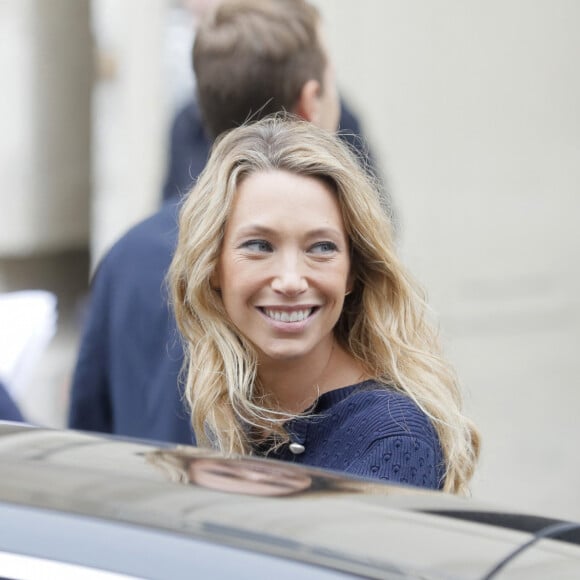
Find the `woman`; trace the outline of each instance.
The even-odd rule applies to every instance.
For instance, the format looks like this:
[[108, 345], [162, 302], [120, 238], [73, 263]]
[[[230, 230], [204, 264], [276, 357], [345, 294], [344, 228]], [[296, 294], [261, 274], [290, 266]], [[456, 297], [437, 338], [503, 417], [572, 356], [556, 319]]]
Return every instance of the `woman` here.
[[380, 207], [378, 192], [349, 149], [330, 133], [289, 117], [276, 116], [226, 133], [214, 146], [208, 164], [181, 209], [178, 244], [169, 275], [178, 326], [186, 342], [188, 361], [186, 392], [199, 445], [212, 445], [225, 452], [264, 455], [364, 476], [457, 492], [465, 492], [478, 456], [479, 435], [461, 411], [461, 397], [453, 371], [440, 354], [437, 338], [426, 317], [424, 299], [395, 255], [390, 224]]

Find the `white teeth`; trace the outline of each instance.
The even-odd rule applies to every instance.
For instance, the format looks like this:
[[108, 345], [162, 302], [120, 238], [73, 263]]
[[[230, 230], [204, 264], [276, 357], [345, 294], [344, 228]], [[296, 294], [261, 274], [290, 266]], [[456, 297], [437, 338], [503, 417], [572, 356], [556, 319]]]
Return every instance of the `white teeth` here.
[[310, 309], [298, 310], [290, 312], [286, 311], [280, 311], [268, 309], [264, 309], [265, 314], [270, 318], [277, 321], [286, 322], [296, 322], [301, 321], [307, 318], [312, 312], [312, 308], [308, 308]]

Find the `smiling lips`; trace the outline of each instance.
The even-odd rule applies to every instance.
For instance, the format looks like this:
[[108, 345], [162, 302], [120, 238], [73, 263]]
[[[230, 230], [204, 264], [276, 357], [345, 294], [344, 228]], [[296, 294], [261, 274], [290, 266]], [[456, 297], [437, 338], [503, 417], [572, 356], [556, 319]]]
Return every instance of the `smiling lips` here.
[[304, 308], [291, 310], [282, 310], [266, 307], [260, 309], [267, 317], [277, 322], [289, 323], [300, 322], [304, 321], [312, 314], [315, 309], [315, 307]]

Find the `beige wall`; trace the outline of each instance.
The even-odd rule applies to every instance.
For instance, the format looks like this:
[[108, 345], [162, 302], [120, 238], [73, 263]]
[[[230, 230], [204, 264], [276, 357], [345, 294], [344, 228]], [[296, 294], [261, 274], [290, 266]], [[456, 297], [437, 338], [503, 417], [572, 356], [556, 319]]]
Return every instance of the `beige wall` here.
[[99, 67], [94, 93], [93, 122], [93, 147], [94, 189], [91, 208], [91, 245], [93, 266], [116, 239], [131, 226], [156, 209], [160, 199], [160, 192], [166, 159], [167, 114], [164, 88], [163, 67], [164, 28], [168, 0], [147, 0], [146, 9], [142, 0], [92, 0], [92, 11]]
[[146, 11], [139, 0], [50, 0], [3, 0], [0, 4], [0, 32], [2, 39], [0, 58], [5, 88], [0, 106], [0, 158], [2, 162], [2, 186], [0, 190], [0, 257], [18, 257], [70, 250], [90, 244], [94, 263], [126, 229], [156, 208], [165, 165], [167, 124], [166, 99], [162, 73], [165, 18], [168, 0], [148, 0]]
[[[403, 245], [409, 258], [430, 279], [440, 279], [479, 266], [471, 284], [501, 268], [505, 277], [528, 275], [549, 265], [553, 273], [564, 273], [567, 264], [560, 250], [577, 239], [573, 218], [580, 207], [579, 118], [580, 76], [575, 72], [580, 46], [576, 25], [580, 18], [580, 4], [567, 0], [499, 0], [484, 2], [363, 0], [353, 3], [318, 0], [328, 23], [330, 40], [343, 90], [357, 107], [387, 172], [403, 219]], [[446, 257], [436, 263], [421, 250], [427, 244]], [[557, 235], [539, 236], [546, 224], [559, 224]]]
[[0, 188], [0, 257], [23, 256], [85, 246], [88, 238], [90, 181], [90, 107], [92, 76], [91, 38], [89, 31], [89, 0], [3, 0], [0, 4], [0, 35], [2, 42], [0, 65], [3, 75], [3, 95], [0, 101], [0, 156], [2, 167], [2, 184]]
[[578, 72], [580, 3], [568, 0], [491, 0], [487, 2], [363, 0], [348, 2], [316, 0], [325, 15], [342, 89], [359, 111], [389, 179], [403, 221], [401, 251], [417, 276], [425, 283], [435, 310], [440, 314], [443, 336], [468, 392], [468, 407], [483, 431], [483, 456], [474, 487], [475, 495], [511, 506], [579, 518], [580, 471], [575, 449], [580, 437], [579, 404], [580, 357], [575, 353], [580, 342], [580, 230], [576, 224], [580, 211], [580, 76]]

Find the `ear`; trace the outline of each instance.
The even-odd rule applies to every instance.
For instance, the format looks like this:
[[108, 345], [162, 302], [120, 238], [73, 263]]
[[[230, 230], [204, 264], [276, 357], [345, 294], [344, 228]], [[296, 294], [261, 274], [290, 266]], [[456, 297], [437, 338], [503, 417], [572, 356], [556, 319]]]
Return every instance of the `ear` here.
[[320, 117], [320, 101], [321, 87], [320, 82], [314, 79], [310, 79], [302, 87], [294, 112], [305, 120], [317, 124]]

